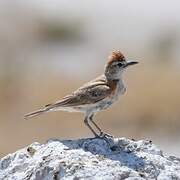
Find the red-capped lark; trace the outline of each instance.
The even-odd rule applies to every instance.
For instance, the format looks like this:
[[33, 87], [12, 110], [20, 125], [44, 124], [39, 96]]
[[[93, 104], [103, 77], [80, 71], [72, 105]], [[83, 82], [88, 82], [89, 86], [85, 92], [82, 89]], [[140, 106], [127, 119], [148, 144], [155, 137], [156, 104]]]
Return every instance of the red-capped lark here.
[[103, 137], [107, 135], [101, 129], [94, 121], [93, 118], [96, 113], [107, 108], [112, 105], [116, 101], [117, 101], [119, 96], [124, 94], [126, 90], [122, 79], [122, 75], [125, 70], [129, 67], [138, 63], [137, 61], [127, 61], [123, 54], [119, 51], [113, 51], [109, 57], [103, 74], [95, 79], [85, 84], [75, 91], [56, 102], [45, 106], [41, 109], [26, 115], [25, 116], [26, 119], [32, 117], [45, 113], [53, 111], [58, 111], [81, 112], [85, 114], [84, 123], [91, 131], [96, 137]]

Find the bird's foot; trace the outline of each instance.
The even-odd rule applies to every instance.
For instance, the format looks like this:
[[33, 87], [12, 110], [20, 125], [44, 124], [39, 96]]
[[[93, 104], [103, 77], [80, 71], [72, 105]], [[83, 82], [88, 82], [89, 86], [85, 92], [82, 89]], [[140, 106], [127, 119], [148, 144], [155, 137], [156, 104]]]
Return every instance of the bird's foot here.
[[110, 149], [113, 149], [115, 144], [114, 139], [115, 138], [111, 135], [103, 132], [101, 132], [99, 136], [99, 138], [103, 139], [107, 144]]
[[101, 132], [99, 136], [101, 138], [113, 138], [113, 136], [109, 134], [102, 132]]

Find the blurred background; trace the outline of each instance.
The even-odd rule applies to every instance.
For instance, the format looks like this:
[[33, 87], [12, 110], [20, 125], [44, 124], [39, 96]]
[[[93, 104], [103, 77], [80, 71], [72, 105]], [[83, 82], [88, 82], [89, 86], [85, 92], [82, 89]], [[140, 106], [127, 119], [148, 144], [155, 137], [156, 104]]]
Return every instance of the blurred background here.
[[138, 60], [140, 64], [129, 69], [124, 75], [124, 81], [127, 87], [127, 93], [111, 108], [96, 115], [96, 121], [105, 131], [118, 137], [123, 137], [139, 139], [150, 139], [168, 154], [180, 156], [180, 108], [180, 10], [180, 1], [153, 0], [149, 1], [139, 0], [134, 1], [128, 0], [85, 0], [68, 1], [64, 0], [0, 0], [0, 7], [0, 128], [0, 157], [36, 141], [43, 143], [49, 138], [70, 139], [92, 136], [91, 132], [83, 125], [83, 114], [60, 112], [50, 113], [27, 121], [23, 120], [23, 115], [39, 108], [44, 105], [58, 100], [66, 94], [70, 93], [84, 83], [103, 73], [105, 63], [110, 52], [115, 49], [120, 49], [128, 59]]

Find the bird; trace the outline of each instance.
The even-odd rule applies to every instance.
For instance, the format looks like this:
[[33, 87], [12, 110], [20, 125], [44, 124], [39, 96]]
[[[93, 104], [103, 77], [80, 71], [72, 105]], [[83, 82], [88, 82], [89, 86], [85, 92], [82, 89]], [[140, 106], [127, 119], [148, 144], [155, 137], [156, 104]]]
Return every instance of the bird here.
[[53, 103], [45, 105], [44, 107], [36, 111], [29, 113], [24, 116], [25, 119], [31, 118], [48, 112], [55, 111], [63, 111], [76, 112], [80, 112], [85, 114], [84, 123], [89, 129], [95, 137], [112, 136], [108, 134], [103, 132], [101, 128], [96, 124], [93, 118], [99, 111], [104, 110], [111, 106], [115, 102], [119, 99], [119, 97], [125, 93], [126, 88], [123, 82], [122, 75], [125, 70], [129, 67], [138, 63], [137, 61], [127, 60], [123, 54], [119, 50], [115, 50], [108, 56], [107, 64], [106, 62], [104, 73], [93, 80], [86, 83], [76, 90], [70, 94]]

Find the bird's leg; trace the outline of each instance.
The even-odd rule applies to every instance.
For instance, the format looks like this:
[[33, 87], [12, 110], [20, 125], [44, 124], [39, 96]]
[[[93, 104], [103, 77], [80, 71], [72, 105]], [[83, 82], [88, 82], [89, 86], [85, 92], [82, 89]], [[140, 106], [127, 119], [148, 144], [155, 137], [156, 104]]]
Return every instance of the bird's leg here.
[[85, 125], [89, 128], [94, 135], [95, 137], [99, 137], [99, 136], [89, 124], [89, 117], [87, 115], [84, 120]]
[[103, 132], [101, 128], [93, 121], [93, 116], [95, 115], [91, 115], [89, 118], [92, 123], [99, 131], [100, 132], [99, 137], [113, 137], [113, 136]]
[[99, 130], [100, 134], [102, 134], [102, 131], [100, 127], [93, 121], [93, 116], [95, 115], [91, 115], [90, 118], [89, 118], [93, 125]]

